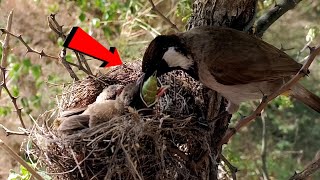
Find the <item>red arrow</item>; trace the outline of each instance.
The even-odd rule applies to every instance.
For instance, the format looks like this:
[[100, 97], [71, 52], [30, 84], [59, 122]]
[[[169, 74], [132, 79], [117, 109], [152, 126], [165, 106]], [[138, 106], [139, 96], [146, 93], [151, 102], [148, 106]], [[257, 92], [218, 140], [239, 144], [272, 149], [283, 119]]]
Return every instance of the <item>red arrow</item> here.
[[67, 37], [63, 45], [64, 47], [69, 48], [87, 55], [100, 60], [103, 61], [103, 62], [100, 67], [107, 67], [121, 65], [122, 63], [121, 59], [118, 52], [115, 47], [110, 47], [110, 51], [107, 49], [97, 41], [88, 34], [85, 31], [78, 27], [73, 27], [71, 31]]

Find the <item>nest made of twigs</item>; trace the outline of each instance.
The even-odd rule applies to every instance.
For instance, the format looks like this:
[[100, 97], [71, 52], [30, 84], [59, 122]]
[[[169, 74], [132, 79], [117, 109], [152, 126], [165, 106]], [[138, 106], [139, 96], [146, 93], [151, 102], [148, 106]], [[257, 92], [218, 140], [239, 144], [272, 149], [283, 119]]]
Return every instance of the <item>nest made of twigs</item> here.
[[[137, 110], [131, 110], [120, 117], [116, 117], [95, 127], [81, 130], [69, 135], [60, 135], [55, 129], [52, 123], [59, 113], [50, 111], [39, 117], [37, 123], [32, 130], [30, 137], [36, 148], [32, 151], [32, 156], [37, 159], [41, 167], [45, 167], [48, 174], [57, 179], [200, 179], [205, 179], [209, 159], [203, 158], [209, 151], [205, 128], [199, 126], [199, 120], [203, 115], [200, 110], [203, 99], [201, 85], [181, 72], [177, 71], [163, 76], [160, 80], [164, 85], [170, 85], [168, 92], [162, 97], [154, 108], [154, 114], [148, 115], [141, 115]], [[92, 103], [105, 86], [113, 84], [127, 84], [136, 80], [141, 72], [139, 63], [130, 63], [113, 69], [106, 74], [88, 78], [80, 82], [75, 83], [65, 89], [64, 93], [59, 103], [58, 112], [73, 107], [80, 107]]]

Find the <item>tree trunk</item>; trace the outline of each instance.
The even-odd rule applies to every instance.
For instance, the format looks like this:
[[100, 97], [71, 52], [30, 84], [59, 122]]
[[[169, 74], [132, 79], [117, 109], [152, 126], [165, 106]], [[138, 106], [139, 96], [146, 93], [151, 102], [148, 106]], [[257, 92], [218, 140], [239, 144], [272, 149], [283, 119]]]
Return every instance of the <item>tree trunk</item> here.
[[[257, 0], [194, 0], [193, 7], [193, 13], [187, 25], [187, 31], [198, 26], [219, 26], [228, 27], [243, 31], [249, 31], [254, 21]], [[207, 89], [205, 89], [207, 98], [204, 98], [205, 108], [203, 111], [207, 115], [206, 119], [210, 128], [207, 137], [210, 147], [210, 152], [207, 153], [207, 162], [206, 168], [208, 171], [203, 179], [218, 179], [218, 164], [220, 160], [219, 155], [221, 151], [221, 145], [219, 148], [219, 143], [226, 132], [231, 116], [224, 112], [226, 104], [225, 99], [215, 92]]]

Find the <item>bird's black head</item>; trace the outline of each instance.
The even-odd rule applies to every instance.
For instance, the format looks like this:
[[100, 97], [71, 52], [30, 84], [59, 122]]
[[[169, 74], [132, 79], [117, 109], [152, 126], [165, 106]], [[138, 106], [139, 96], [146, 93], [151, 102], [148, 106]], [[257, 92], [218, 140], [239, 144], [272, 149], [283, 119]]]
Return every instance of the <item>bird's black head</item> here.
[[145, 80], [149, 77], [156, 71], [157, 71], [157, 76], [159, 76], [170, 71], [177, 69], [181, 69], [181, 67], [177, 66], [173, 66], [172, 64], [168, 64], [168, 63], [164, 58], [165, 53], [170, 49], [168, 48], [173, 48], [177, 51], [182, 54], [186, 54], [186, 53], [183, 47], [184, 47], [180, 40], [180, 38], [176, 35], [160, 35], [155, 38], [149, 45], [145, 52], [143, 59], [142, 66], [142, 70], [145, 74], [144, 79]]

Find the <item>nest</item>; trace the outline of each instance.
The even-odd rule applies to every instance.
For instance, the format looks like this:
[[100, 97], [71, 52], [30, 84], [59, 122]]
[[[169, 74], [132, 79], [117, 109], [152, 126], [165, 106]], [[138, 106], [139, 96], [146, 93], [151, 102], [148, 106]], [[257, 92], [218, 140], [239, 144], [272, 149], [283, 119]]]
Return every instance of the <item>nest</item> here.
[[45, 168], [47, 173], [55, 179], [206, 179], [207, 169], [209, 162], [208, 158], [209, 148], [206, 128], [201, 125], [202, 112], [203, 96], [201, 85], [181, 72], [172, 72], [160, 78], [161, 82], [170, 86], [167, 93], [161, 98], [154, 108], [153, 114], [143, 115], [137, 110], [130, 109], [124, 115], [114, 118], [95, 127], [81, 130], [68, 135], [62, 135], [57, 132], [54, 123], [54, 119], [59, 116], [59, 112], [69, 108], [85, 106], [93, 102], [104, 87], [113, 84], [127, 84], [136, 80], [140, 73], [140, 66], [135, 63], [131, 63], [113, 69], [106, 74], [95, 77], [89, 77], [66, 88], [56, 110], [47, 112], [40, 116], [30, 135], [31, 140], [35, 146], [31, 155], [38, 160], [40, 167]]

